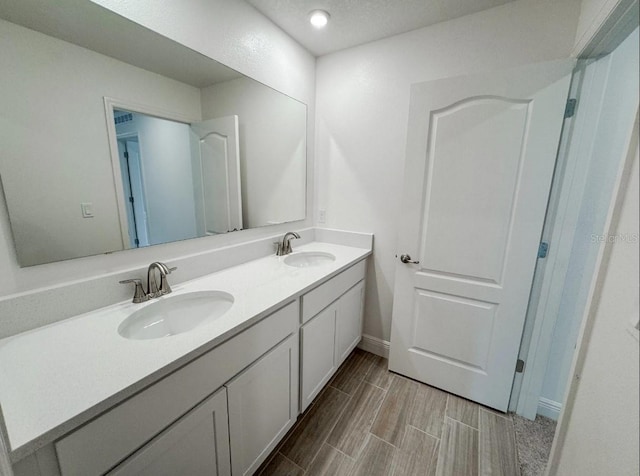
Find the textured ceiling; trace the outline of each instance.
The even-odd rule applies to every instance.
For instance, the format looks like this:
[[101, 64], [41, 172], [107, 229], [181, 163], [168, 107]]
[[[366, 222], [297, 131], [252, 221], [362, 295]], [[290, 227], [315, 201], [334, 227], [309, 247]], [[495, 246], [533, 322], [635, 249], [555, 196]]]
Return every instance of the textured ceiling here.
[[[511, 0], [246, 0], [312, 53], [319, 56], [343, 49], [477, 12], [513, 1]], [[329, 24], [323, 30], [317, 30], [311, 26], [308, 20], [309, 13], [317, 8], [328, 11], [331, 16]]]

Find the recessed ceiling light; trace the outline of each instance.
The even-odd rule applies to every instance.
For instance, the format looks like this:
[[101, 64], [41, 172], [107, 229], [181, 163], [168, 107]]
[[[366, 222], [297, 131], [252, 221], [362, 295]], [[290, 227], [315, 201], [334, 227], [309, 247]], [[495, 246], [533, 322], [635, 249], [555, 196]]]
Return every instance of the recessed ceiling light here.
[[320, 29], [326, 26], [330, 17], [329, 13], [323, 10], [315, 10], [310, 13], [309, 18], [310, 23], [316, 28]]

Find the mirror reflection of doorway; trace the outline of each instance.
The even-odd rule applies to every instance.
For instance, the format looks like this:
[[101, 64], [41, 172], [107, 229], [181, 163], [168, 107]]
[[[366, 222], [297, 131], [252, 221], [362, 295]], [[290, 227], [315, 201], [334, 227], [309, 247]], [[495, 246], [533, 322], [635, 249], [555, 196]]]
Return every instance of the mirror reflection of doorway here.
[[128, 201], [127, 212], [127, 216], [130, 244], [131, 249], [145, 246], [149, 246], [148, 230], [147, 225], [147, 215], [144, 197], [144, 192], [141, 167], [139, 140], [137, 134], [132, 136], [118, 137], [117, 143], [125, 195]]

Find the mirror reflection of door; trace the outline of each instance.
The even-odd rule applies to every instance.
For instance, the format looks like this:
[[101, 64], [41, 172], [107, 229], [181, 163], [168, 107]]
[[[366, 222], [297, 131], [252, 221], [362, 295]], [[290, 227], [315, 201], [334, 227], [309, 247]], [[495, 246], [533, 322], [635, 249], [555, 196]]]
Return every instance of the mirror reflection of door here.
[[147, 215], [145, 205], [141, 167], [139, 140], [137, 135], [126, 137], [118, 137], [118, 150], [125, 197], [128, 203], [127, 210], [127, 216], [130, 244], [130, 248], [135, 248], [149, 245], [148, 231], [147, 226]]
[[199, 221], [205, 235], [212, 235], [243, 229], [242, 216], [242, 203], [240, 185], [240, 172], [238, 116], [232, 116], [217, 118], [191, 124], [191, 129], [198, 139], [199, 147], [195, 152], [197, 161], [200, 174], [198, 187], [201, 187], [201, 207]]

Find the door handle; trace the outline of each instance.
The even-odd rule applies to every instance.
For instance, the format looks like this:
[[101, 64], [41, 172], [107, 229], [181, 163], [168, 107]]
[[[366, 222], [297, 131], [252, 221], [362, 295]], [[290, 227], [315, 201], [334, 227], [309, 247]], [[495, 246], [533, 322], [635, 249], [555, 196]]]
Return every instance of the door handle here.
[[419, 264], [419, 261], [416, 261], [412, 260], [410, 255], [406, 254], [402, 254], [400, 257], [401, 262], [407, 264]]

